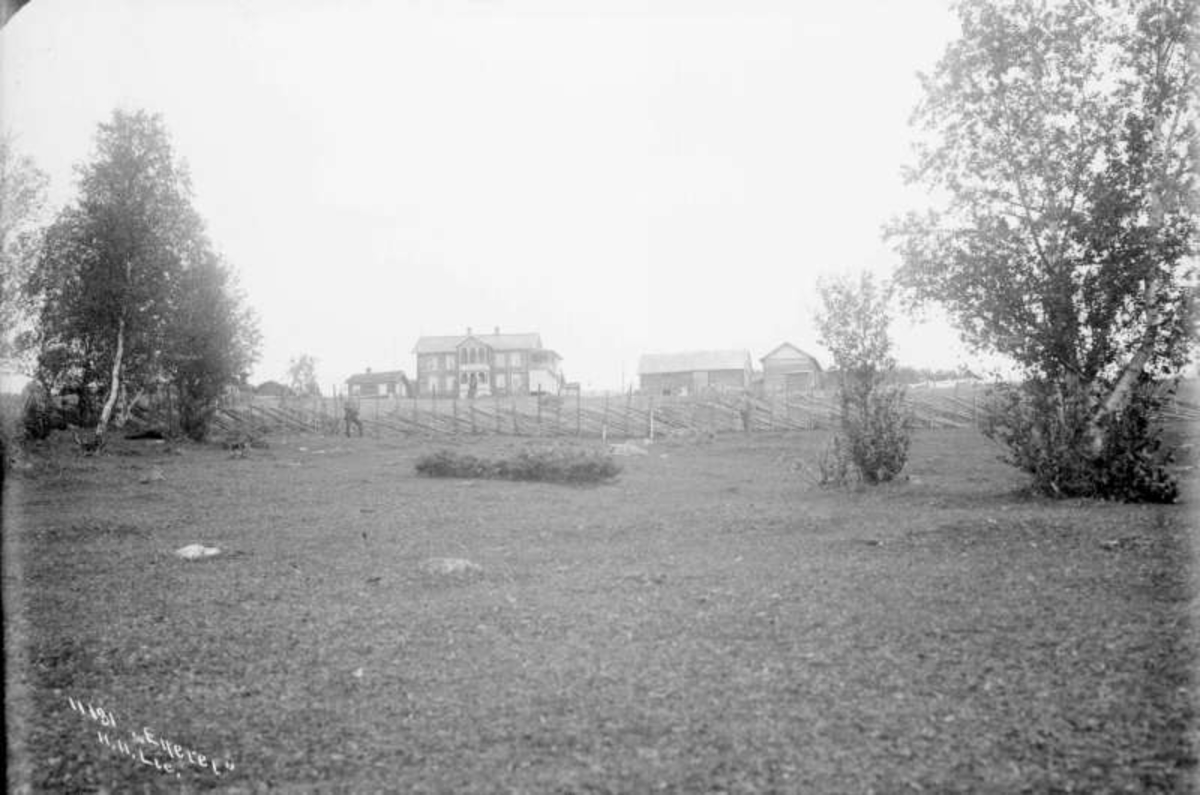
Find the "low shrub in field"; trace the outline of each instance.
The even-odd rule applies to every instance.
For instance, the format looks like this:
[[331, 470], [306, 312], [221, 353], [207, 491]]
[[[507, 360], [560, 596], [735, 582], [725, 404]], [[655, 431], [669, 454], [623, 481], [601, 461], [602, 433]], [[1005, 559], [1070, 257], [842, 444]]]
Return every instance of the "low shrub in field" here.
[[485, 478], [581, 484], [602, 482], [618, 475], [621, 469], [607, 453], [581, 448], [548, 447], [525, 449], [510, 457], [493, 460], [443, 449], [418, 459], [416, 469], [419, 474], [435, 477]]
[[849, 484], [854, 473], [854, 464], [851, 458], [847, 443], [840, 435], [835, 434], [822, 450], [817, 461], [817, 485], [824, 487], [843, 487]]
[[867, 388], [847, 389], [843, 387], [842, 426], [850, 458], [861, 480], [869, 484], [888, 482], [897, 477], [906, 463], [910, 444], [910, 417], [902, 387], [874, 384]]
[[1169, 469], [1174, 452], [1162, 442], [1161, 410], [1163, 401], [1149, 381], [1140, 385], [1124, 408], [1100, 423], [1101, 444], [1098, 450], [1093, 448], [1089, 423], [1097, 399], [1082, 386], [1073, 387], [1032, 380], [1020, 386], [997, 386], [984, 410], [983, 434], [1009, 448], [1005, 460], [1032, 475], [1032, 490], [1051, 497], [1088, 497], [1134, 502], [1172, 503], [1177, 498], [1178, 484]]

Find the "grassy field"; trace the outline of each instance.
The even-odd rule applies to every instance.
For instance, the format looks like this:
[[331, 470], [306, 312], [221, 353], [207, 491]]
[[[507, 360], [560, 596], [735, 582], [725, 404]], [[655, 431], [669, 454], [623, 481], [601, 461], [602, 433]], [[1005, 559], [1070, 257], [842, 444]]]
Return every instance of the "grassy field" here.
[[[6, 647], [10, 652], [10, 734], [27, 740], [9, 767], [9, 790], [69, 791], [622, 792], [1187, 792], [1196, 767], [1189, 688], [1197, 650], [1190, 620], [1193, 504], [1149, 507], [1022, 497], [1020, 476], [996, 460], [998, 450], [972, 431], [938, 431], [917, 435], [905, 481], [870, 491], [822, 491], [805, 482], [795, 462], [814, 459], [823, 434], [729, 436], [710, 444], [656, 444], [645, 457], [624, 458], [618, 480], [596, 487], [419, 478], [412, 464], [432, 443], [305, 437], [279, 438], [239, 460], [216, 448], [121, 441], [97, 458], [78, 458], [63, 441], [34, 450], [10, 478], [5, 503]], [[467, 558], [483, 570], [457, 576], [428, 573], [420, 563], [434, 557]], [[188, 563], [170, 552], [193, 541], [221, 547], [220, 556]], [[490, 438], [458, 447], [492, 455], [518, 442]]]

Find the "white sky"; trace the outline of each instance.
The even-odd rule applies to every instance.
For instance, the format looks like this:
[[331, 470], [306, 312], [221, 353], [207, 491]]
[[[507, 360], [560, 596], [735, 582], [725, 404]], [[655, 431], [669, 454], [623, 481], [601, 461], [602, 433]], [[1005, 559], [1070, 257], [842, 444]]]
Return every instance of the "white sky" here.
[[[924, 201], [901, 183], [900, 166], [910, 160], [908, 117], [920, 94], [916, 71], [930, 69], [957, 28], [947, 0], [827, 2], [619, 2], [505, 2], [152, 0], [96, 3], [35, 0], [0, 30], [0, 110], [4, 126], [51, 177], [54, 207], [74, 195], [72, 165], [89, 159], [96, 127], [116, 107], [159, 111], [192, 173], [197, 207], [260, 315], [265, 344], [253, 380], [283, 379], [289, 358], [310, 352], [325, 389], [366, 368], [415, 370], [412, 348], [417, 336], [475, 331], [534, 331], [563, 356], [565, 375], [591, 389], [616, 389], [634, 379], [639, 353], [714, 348], [747, 348], [756, 360], [786, 339], [824, 358], [811, 322], [819, 273], [864, 268], [886, 275], [897, 259], [881, 241], [880, 227], [890, 216]], [[970, 363], [943, 324], [895, 327], [900, 362], [922, 367]]]

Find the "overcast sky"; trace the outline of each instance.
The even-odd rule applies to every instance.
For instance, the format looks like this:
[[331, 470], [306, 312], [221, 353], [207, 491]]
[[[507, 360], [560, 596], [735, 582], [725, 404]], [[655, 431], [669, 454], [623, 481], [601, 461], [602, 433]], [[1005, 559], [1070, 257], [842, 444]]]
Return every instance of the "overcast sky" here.
[[[879, 235], [888, 217], [924, 201], [901, 181], [900, 167], [910, 159], [908, 117], [919, 96], [918, 71], [930, 69], [957, 28], [947, 0], [827, 2], [619, 2], [505, 2], [151, 0], [96, 3], [35, 0], [0, 30], [0, 109], [5, 127], [50, 176], [55, 207], [74, 196], [73, 165], [90, 158], [96, 125], [118, 107], [161, 113], [178, 153], [191, 167], [197, 207], [260, 316], [265, 344], [253, 380], [283, 379], [290, 357], [313, 354], [325, 389], [364, 368], [413, 370], [415, 338], [474, 330], [535, 331], [562, 356], [566, 376], [592, 389], [616, 388], [634, 379], [640, 353], [745, 348], [757, 359], [786, 339], [824, 358], [812, 325], [819, 274], [865, 268], [887, 275], [897, 262]], [[899, 324], [894, 331], [902, 364], [949, 367], [967, 361], [945, 326]]]

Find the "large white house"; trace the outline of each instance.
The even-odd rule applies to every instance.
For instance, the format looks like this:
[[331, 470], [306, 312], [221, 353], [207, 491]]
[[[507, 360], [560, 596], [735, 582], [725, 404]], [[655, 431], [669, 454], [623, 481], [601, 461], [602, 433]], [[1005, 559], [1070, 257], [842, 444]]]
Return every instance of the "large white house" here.
[[419, 338], [413, 350], [417, 360], [416, 394], [421, 396], [480, 397], [494, 395], [522, 395], [534, 393], [557, 393], [564, 382], [560, 367], [561, 357], [554, 351], [543, 346], [539, 333], [501, 333], [497, 327], [492, 334], [476, 334], [468, 327], [466, 334], [451, 336], [424, 336]]

